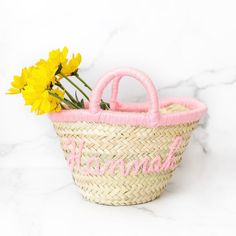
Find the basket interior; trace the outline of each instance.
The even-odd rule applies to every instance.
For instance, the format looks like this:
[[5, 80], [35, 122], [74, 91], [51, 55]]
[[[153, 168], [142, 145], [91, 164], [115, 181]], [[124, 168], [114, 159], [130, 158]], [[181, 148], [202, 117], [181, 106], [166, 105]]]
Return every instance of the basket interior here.
[[174, 104], [170, 104], [160, 108], [160, 112], [164, 114], [172, 113], [183, 112], [189, 111], [190, 109], [185, 106], [181, 104], [177, 104], [178, 103]]

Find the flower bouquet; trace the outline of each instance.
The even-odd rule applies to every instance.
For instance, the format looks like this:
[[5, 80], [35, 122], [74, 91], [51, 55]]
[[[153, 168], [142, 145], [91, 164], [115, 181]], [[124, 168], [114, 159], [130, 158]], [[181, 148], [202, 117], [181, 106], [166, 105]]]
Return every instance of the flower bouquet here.
[[[70, 77], [73, 76], [77, 78], [79, 82], [83, 84], [87, 89], [92, 90], [90, 86], [79, 76], [78, 71], [81, 60], [81, 54], [79, 53], [75, 55], [73, 54], [70, 60], [68, 60], [68, 48], [66, 46], [61, 50], [59, 49], [51, 51], [47, 60], [41, 59], [34, 65], [27, 68], [23, 68], [20, 76], [16, 75], [13, 79], [12, 86], [6, 94], [17, 94], [21, 93], [25, 101], [25, 105], [31, 106], [31, 111], [39, 115], [51, 112], [58, 112], [62, 109], [82, 109], [85, 107], [84, 100], [85, 98], [89, 102], [89, 98], [82, 88], [72, 81]], [[73, 97], [68, 91], [63, 85], [62, 80], [66, 80], [77, 89]], [[101, 109], [109, 109], [109, 104], [101, 101]], [[79, 101], [77, 94], [78, 92], [82, 94], [83, 98]]]
[[[155, 199], [163, 192], [172, 174], [182, 159], [183, 153], [189, 141], [192, 131], [196, 128], [199, 121], [207, 110], [206, 106], [195, 99], [186, 97], [172, 97], [159, 101], [156, 89], [151, 79], [144, 73], [138, 70], [130, 68], [120, 68], [107, 73], [98, 81], [93, 90], [78, 74], [78, 70], [81, 60], [80, 54], [72, 55], [71, 60], [67, 59], [68, 51], [66, 47], [62, 50], [58, 49], [50, 52], [48, 60], [41, 60], [31, 67], [23, 69], [21, 76], [15, 76], [8, 93], [12, 94], [21, 93], [27, 105], [31, 105], [31, 111], [41, 114], [48, 113], [58, 136], [68, 164], [72, 171], [74, 182], [79, 188], [82, 195], [87, 199], [97, 203], [111, 205], [128, 205], [144, 203]], [[126, 76], [136, 80], [145, 88], [147, 95], [147, 102], [142, 104], [124, 103], [119, 102], [117, 98], [120, 80]], [[109, 102], [102, 101], [102, 95], [104, 90], [110, 82], [113, 82], [111, 96]], [[74, 95], [70, 94], [63, 84], [64, 79], [77, 89]], [[90, 98], [82, 89], [81, 85], [92, 91]], [[79, 83], [75, 83], [71, 79], [72, 75], [76, 77]], [[78, 99], [77, 92], [81, 95], [83, 99]]]

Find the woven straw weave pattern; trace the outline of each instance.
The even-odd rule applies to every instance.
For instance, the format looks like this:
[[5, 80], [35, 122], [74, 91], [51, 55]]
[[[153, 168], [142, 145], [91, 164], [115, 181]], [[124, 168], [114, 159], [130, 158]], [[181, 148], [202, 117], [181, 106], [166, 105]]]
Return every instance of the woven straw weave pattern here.
[[[67, 160], [71, 154], [71, 150], [64, 145], [67, 138], [74, 138], [78, 146], [82, 139], [85, 143], [82, 154], [81, 167], [85, 166], [86, 161], [93, 156], [98, 157], [103, 164], [108, 160], [113, 159], [113, 160], [122, 159], [126, 162], [141, 159], [145, 157], [151, 159], [159, 155], [163, 162], [166, 157], [169, 150], [170, 145], [175, 137], [181, 135], [184, 140], [175, 155], [178, 166], [180, 162], [184, 151], [187, 145], [192, 132], [196, 127], [198, 122], [183, 124], [172, 126], [166, 126], [154, 128], [147, 128], [138, 126], [120, 125], [114, 125], [97, 123], [81, 122], [54, 122], [54, 127], [59, 137]], [[136, 175], [131, 174], [125, 177], [118, 171], [113, 175], [106, 174], [102, 176], [88, 175], [84, 175], [79, 172], [76, 164], [73, 168], [73, 177], [75, 182], [79, 187], [82, 194], [86, 199], [97, 203], [109, 205], [128, 205], [144, 203], [155, 199], [163, 192], [172, 174], [173, 170], [163, 171], [156, 173], [143, 174], [141, 171]], [[174, 112], [179, 109], [174, 108]], [[173, 112], [173, 104], [171, 108]]]

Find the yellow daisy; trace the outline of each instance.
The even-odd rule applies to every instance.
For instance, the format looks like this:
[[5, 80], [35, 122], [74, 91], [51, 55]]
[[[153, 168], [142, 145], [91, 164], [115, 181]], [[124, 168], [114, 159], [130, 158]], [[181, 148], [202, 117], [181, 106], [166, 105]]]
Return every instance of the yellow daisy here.
[[28, 85], [22, 93], [25, 100], [25, 104], [27, 105], [31, 105], [31, 112], [34, 112], [39, 115], [55, 111], [57, 112], [61, 110], [61, 104], [60, 106], [61, 101], [60, 99], [53, 96], [49, 93], [53, 93], [55, 94], [62, 99], [64, 98], [64, 91], [60, 90], [61, 89], [44, 90], [40, 90], [37, 88]]
[[62, 65], [62, 69], [61, 71], [64, 75], [68, 76], [73, 74], [73, 73], [77, 71], [82, 59], [81, 54], [79, 53], [77, 54], [76, 55], [76, 56], [73, 54], [71, 59], [70, 59], [68, 63], [63, 66]]
[[54, 84], [55, 82], [55, 71], [51, 70], [48, 66], [44, 65], [40, 65], [36, 67], [34, 67], [32, 68], [30, 76], [27, 81], [28, 86], [29, 85], [34, 85], [32, 86], [40, 88], [44, 89], [48, 88]]
[[55, 68], [58, 69], [60, 65], [63, 67], [65, 66], [68, 60], [67, 61], [68, 49], [69, 48], [65, 47], [61, 50], [60, 49], [52, 50], [50, 53], [49, 51], [49, 55], [48, 62], [51, 68]]
[[31, 70], [32, 70], [31, 66], [30, 68], [26, 69], [28, 68], [23, 68], [21, 74], [21, 76], [19, 76], [15, 75], [13, 79], [13, 82], [11, 82], [12, 88], [9, 89], [7, 93], [8, 94], [16, 94], [21, 93], [21, 92], [26, 85], [27, 83], [27, 79], [29, 78]]

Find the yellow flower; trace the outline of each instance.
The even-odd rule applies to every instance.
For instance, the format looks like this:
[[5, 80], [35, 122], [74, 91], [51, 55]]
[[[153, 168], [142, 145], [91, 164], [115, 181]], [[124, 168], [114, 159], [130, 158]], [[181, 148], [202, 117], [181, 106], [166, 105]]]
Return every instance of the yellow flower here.
[[52, 50], [49, 54], [48, 62], [51, 68], [56, 68], [56, 70], [57, 70], [60, 64], [63, 68], [65, 66], [67, 62], [68, 48], [66, 47], [65, 46], [62, 50], [62, 52], [60, 49]]
[[22, 92], [23, 97], [25, 101], [25, 105], [33, 105], [34, 103], [40, 96], [45, 90], [45, 89], [40, 88], [32, 86], [33, 85], [27, 85], [26, 87], [25, 85], [25, 89]]
[[41, 60], [36, 63], [36, 66], [49, 68], [47, 69], [56, 75], [57, 73], [57, 79], [59, 80], [64, 76], [60, 75], [60, 71], [63, 75], [69, 76], [73, 74], [73, 72], [77, 71], [79, 66], [81, 62], [81, 55], [82, 54], [78, 53], [75, 55], [73, 54], [71, 59], [68, 61], [67, 57], [68, 53], [68, 49], [69, 48], [65, 47], [61, 50], [60, 49], [52, 50], [49, 54], [48, 60], [41, 59]]
[[23, 68], [21, 74], [21, 76], [19, 76], [15, 75], [13, 79], [13, 82], [11, 82], [12, 88], [9, 89], [7, 93], [8, 94], [16, 94], [21, 93], [22, 89], [26, 86], [28, 77], [30, 76], [31, 68]]
[[41, 61], [41, 64], [36, 67], [33, 67], [31, 73], [30, 77], [28, 79], [27, 84], [22, 91], [22, 94], [25, 101], [25, 105], [30, 105], [32, 106], [31, 110], [32, 112], [36, 112], [36, 114], [42, 114], [54, 111], [59, 111], [61, 108], [60, 101], [61, 103], [60, 99], [54, 97], [49, 94], [49, 92], [55, 93], [60, 97], [64, 98], [64, 92], [58, 89], [52, 89], [55, 79], [54, 72], [47, 66]]
[[31, 112], [34, 112], [39, 115], [55, 111], [57, 112], [61, 110], [60, 99], [53, 96], [49, 93], [53, 93], [55, 94], [59, 97], [63, 99], [64, 97], [64, 91], [63, 91], [59, 89], [45, 90], [41, 90], [36, 87], [36, 88], [33, 86], [27, 85], [25, 89], [22, 94], [25, 100], [25, 104], [27, 105], [31, 105]]
[[61, 110], [61, 99], [63, 99], [64, 97], [65, 92], [59, 89], [54, 89], [49, 92], [56, 94], [58, 97], [62, 98], [60, 99], [59, 99], [55, 97], [50, 94], [51, 105], [51, 109], [50, 112], [57, 111], [55, 112], [59, 112]]
[[72, 74], [73, 72], [77, 71], [79, 66], [81, 62], [81, 54], [79, 53], [77, 54], [76, 55], [76, 56], [73, 54], [71, 59], [70, 59], [68, 63], [63, 66], [62, 65], [62, 69], [61, 72], [65, 75], [67, 76]]
[[55, 75], [58, 68], [58, 66], [55, 66], [55, 63], [48, 60], [40, 59], [35, 65], [37, 66], [35, 67], [44, 68], [49, 72], [50, 72], [51, 75]]
[[55, 70], [51, 70], [46, 64], [42, 64], [32, 68], [30, 76], [27, 81], [27, 84], [39, 88], [37, 89], [42, 89], [44, 90], [51, 87], [55, 82]]

